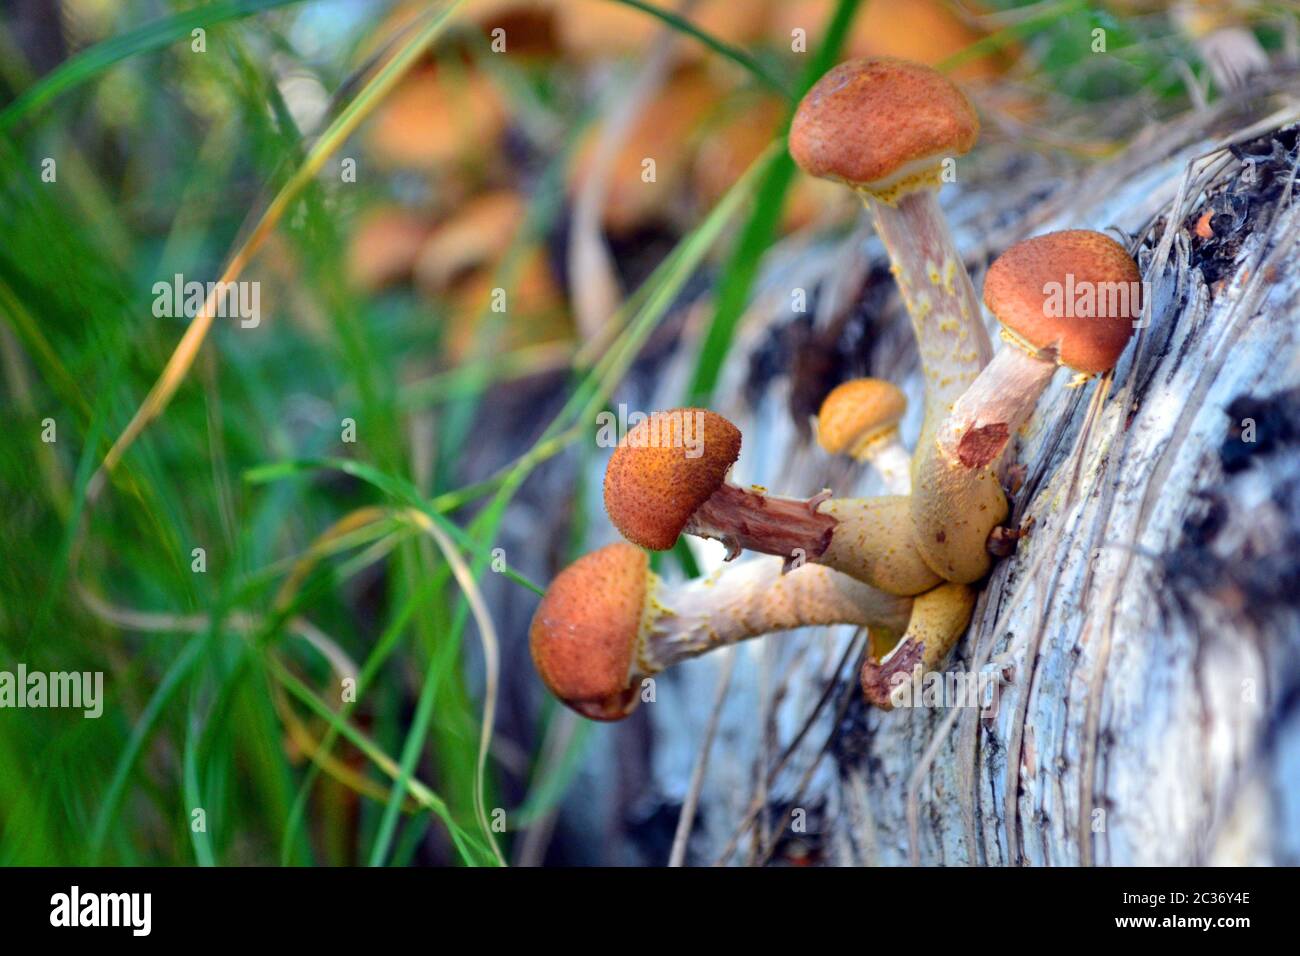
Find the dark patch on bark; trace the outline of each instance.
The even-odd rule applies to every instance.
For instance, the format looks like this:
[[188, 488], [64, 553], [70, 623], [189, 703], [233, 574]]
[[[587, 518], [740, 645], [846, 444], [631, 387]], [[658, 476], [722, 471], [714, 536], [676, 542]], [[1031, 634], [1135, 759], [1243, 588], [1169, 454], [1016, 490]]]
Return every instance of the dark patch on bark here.
[[1247, 494], [1247, 476], [1230, 476], [1220, 485], [1197, 493], [1204, 506], [1184, 522], [1178, 546], [1159, 557], [1169, 592], [1184, 612], [1190, 612], [1198, 599], [1213, 600], [1249, 621], [1261, 624], [1276, 611], [1300, 605], [1300, 484], [1300, 454], [1293, 453], [1274, 461], [1272, 491], [1262, 499]]
[[1220, 447], [1219, 456], [1224, 470], [1230, 474], [1242, 471], [1259, 457], [1268, 455], [1285, 445], [1294, 444], [1300, 441], [1300, 387], [1261, 397], [1245, 394], [1233, 398], [1225, 410], [1230, 419], [1228, 435]]
[[[1253, 231], [1253, 224], [1258, 217], [1276, 204], [1292, 175], [1298, 157], [1297, 142], [1300, 124], [1275, 131], [1248, 142], [1231, 147], [1231, 151], [1244, 165], [1234, 178], [1221, 185], [1205, 204], [1192, 211], [1182, 225], [1191, 239], [1191, 265], [1200, 269], [1208, 286], [1230, 277], [1236, 272], [1236, 260], [1244, 241]], [[1205, 237], [1196, 227], [1208, 214], [1205, 224], [1211, 234]]]
[[810, 291], [804, 313], [791, 313], [782, 321], [772, 323], [763, 341], [750, 355], [745, 394], [749, 404], [756, 405], [777, 378], [790, 377], [790, 414], [804, 441], [810, 438], [809, 419], [817, 414], [824, 399], [835, 386], [847, 380], [868, 374], [872, 346], [884, 316], [903, 309], [886, 261], [873, 262], [863, 283], [845, 310], [824, 328], [818, 328], [814, 321], [822, 295], [827, 293], [822, 282]]
[[[683, 807], [683, 803], [648, 796], [644, 800], [634, 801], [623, 814], [623, 832], [642, 859], [641, 865], [652, 866], [663, 866], [669, 858], [676, 829]], [[708, 807], [698, 806], [693, 829], [699, 829]], [[688, 843], [686, 862], [692, 865], [704, 862], [693, 859]]]

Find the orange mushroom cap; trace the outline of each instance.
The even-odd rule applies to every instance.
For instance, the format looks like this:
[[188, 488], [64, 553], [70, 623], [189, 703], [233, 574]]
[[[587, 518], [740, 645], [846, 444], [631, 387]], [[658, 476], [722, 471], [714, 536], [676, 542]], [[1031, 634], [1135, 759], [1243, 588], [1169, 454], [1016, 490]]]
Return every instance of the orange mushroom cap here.
[[823, 400], [818, 417], [818, 439], [823, 449], [832, 454], [854, 451], [897, 427], [906, 410], [906, 399], [900, 388], [886, 381], [872, 378], [858, 378], [839, 384]]
[[[1141, 309], [1141, 277], [1136, 262], [1121, 245], [1103, 234], [1087, 230], [1070, 230], [1034, 237], [1013, 245], [992, 263], [986, 275], [984, 301], [1004, 327], [1035, 349], [1057, 348], [1060, 363], [1081, 372], [1095, 374], [1112, 369], [1130, 338]], [[1084, 300], [1071, 299], [1071, 291], [1092, 295], [1092, 305], [1084, 307]]]
[[610, 519], [627, 540], [652, 550], [670, 550], [695, 511], [721, 487], [740, 452], [741, 433], [731, 422], [717, 414], [703, 409], [689, 408], [654, 413], [627, 433], [611, 457], [605, 476], [604, 501]]
[[579, 558], [554, 579], [541, 601], [530, 626], [530, 648], [535, 667], [548, 689], [562, 702], [589, 719], [611, 721], [627, 717], [638, 701], [637, 688], [630, 685], [649, 577], [647, 554], [633, 545], [619, 541]]
[[847, 61], [831, 69], [808, 91], [797, 109], [788, 139], [791, 155], [805, 172], [872, 191], [888, 188], [915, 172], [920, 174], [946, 157], [967, 153], [978, 137], [979, 121], [974, 109], [959, 88], [936, 70], [914, 62], [886, 57], [871, 57]]

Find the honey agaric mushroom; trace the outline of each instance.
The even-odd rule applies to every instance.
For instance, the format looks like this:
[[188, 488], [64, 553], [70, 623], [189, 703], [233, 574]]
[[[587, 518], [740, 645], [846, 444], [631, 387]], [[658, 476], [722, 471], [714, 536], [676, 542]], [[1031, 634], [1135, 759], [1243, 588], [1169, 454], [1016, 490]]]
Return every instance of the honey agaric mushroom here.
[[913, 599], [912, 611], [905, 635], [882, 660], [870, 659], [864, 664], [860, 677], [863, 693], [869, 703], [886, 710], [894, 708], [899, 686], [908, 680], [919, 665], [922, 675], [938, 670], [969, 625], [977, 594], [968, 584], [945, 583]]
[[913, 540], [908, 499], [900, 495], [869, 499], [831, 499], [828, 491], [808, 499], [772, 496], [757, 488], [745, 489], [728, 481], [728, 473], [739, 455], [742, 434], [726, 418], [704, 409], [677, 409], [653, 414], [630, 430], [612, 455], [605, 475], [604, 494], [606, 509], [615, 526], [629, 541], [652, 550], [670, 550], [682, 533], [717, 539], [726, 544], [732, 559], [745, 549], [784, 557], [787, 568], [806, 562], [821, 563], [895, 595], [914, 595], [933, 588], [942, 579], [926, 565]]
[[990, 266], [985, 283], [985, 302], [1002, 325], [1003, 346], [967, 392], [959, 399], [928, 445], [917, 448], [912, 511], [918, 546], [932, 568], [948, 580], [969, 582], [985, 575], [991, 562], [985, 546], [990, 531], [1006, 517], [1006, 500], [999, 486], [998, 463], [1009, 441], [1027, 419], [1058, 366], [1065, 365], [1084, 375], [1102, 374], [1114, 366], [1132, 334], [1141, 307], [1140, 276], [1136, 263], [1123, 247], [1105, 235], [1084, 229], [1041, 235], [1013, 245]]
[[900, 441], [898, 425], [906, 409], [906, 398], [898, 387], [882, 379], [858, 378], [839, 384], [823, 400], [818, 417], [817, 437], [822, 448], [832, 454], [846, 454], [875, 468], [889, 492], [902, 495], [910, 494], [910, 455]]
[[762, 557], [727, 566], [707, 578], [668, 587], [650, 570], [646, 553], [622, 541], [583, 556], [560, 573], [548, 589], [530, 625], [530, 648], [536, 669], [549, 690], [566, 705], [590, 719], [608, 721], [624, 718], [639, 704], [641, 681], [680, 661], [763, 634], [808, 626], [850, 624], [896, 635], [904, 631], [911, 615], [912, 599], [887, 594], [823, 567], [809, 565], [784, 575], [779, 561]]
[[847, 61], [830, 70], [809, 90], [796, 111], [789, 137], [790, 155], [807, 174], [844, 183], [858, 192], [874, 218], [876, 230], [889, 255], [894, 276], [913, 325], [924, 376], [925, 406], [921, 441], [926, 442], [943, 416], [991, 358], [992, 350], [977, 298], [937, 201], [945, 161], [968, 152], [978, 138], [979, 120], [971, 104], [954, 84], [932, 68], [899, 59], [874, 57]]

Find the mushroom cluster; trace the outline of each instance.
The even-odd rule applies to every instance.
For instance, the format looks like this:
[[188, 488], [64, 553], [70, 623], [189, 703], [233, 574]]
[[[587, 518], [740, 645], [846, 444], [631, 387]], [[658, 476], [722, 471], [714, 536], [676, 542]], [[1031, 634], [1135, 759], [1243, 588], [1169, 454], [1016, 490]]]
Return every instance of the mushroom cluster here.
[[[1029, 238], [1006, 249], [987, 270], [983, 300], [1000, 325], [1000, 349], [994, 355], [981, 305], [936, 200], [954, 159], [974, 146], [979, 127], [975, 111], [954, 83], [930, 67], [882, 56], [842, 62], [815, 84], [798, 107], [790, 133], [790, 151], [805, 173], [848, 185], [863, 198], [891, 261], [898, 291], [911, 319], [924, 376], [924, 416], [915, 452], [910, 455], [898, 432], [907, 404], [898, 386], [875, 378], [846, 381], [825, 396], [816, 431], [823, 450], [872, 464], [886, 493], [874, 498], [784, 497], [730, 480], [743, 443], [740, 429], [715, 411], [688, 408], [655, 413], [627, 432], [609, 459], [604, 482], [604, 503], [612, 523], [627, 540], [582, 557], [558, 575], [543, 599], [529, 631], [532, 656], [545, 684], [559, 700], [591, 719], [620, 720], [640, 702], [644, 681], [680, 660], [763, 634], [814, 625], [851, 624], [871, 630], [871, 653], [859, 677], [866, 700], [885, 710], [914, 672], [939, 669], [970, 623], [979, 582], [992, 568], [991, 539], [1010, 511], [1002, 484], [1012, 437], [1026, 424], [1057, 367], [1068, 366], [1083, 380], [1111, 371], [1131, 336], [1141, 308], [1140, 272], [1129, 252], [1097, 231], [1071, 230]], [[708, 578], [669, 587], [650, 571], [646, 550], [670, 550], [684, 533], [725, 543], [728, 564]], [[747, 549], [757, 556], [730, 563]]]

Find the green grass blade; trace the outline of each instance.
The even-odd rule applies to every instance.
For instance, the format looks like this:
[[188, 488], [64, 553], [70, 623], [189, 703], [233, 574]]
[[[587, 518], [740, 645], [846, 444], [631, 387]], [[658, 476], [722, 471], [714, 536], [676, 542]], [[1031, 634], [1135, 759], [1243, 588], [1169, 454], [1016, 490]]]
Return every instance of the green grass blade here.
[[150, 698], [131, 734], [126, 747], [119, 758], [107, 792], [101, 803], [99, 812], [90, 841], [91, 863], [97, 862], [122, 799], [130, 773], [164, 709], [197, 662], [211, 639], [211, 633], [191, 638], [168, 670]]
[[7, 131], [24, 118], [40, 110], [56, 97], [90, 80], [115, 64], [137, 54], [155, 51], [184, 38], [188, 39], [193, 30], [247, 17], [275, 8], [298, 3], [303, 0], [228, 0], [209, 4], [148, 23], [128, 33], [104, 41], [70, 58], [27, 90], [0, 113], [0, 132]]
[[[720, 280], [714, 317], [705, 336], [687, 391], [685, 404], [704, 406], [709, 404], [757, 275], [763, 254], [776, 238], [787, 190], [795, 175], [795, 166], [783, 147], [780, 152], [765, 170], [757, 201]], [[859, 0], [840, 0], [822, 43], [801, 77], [799, 93], [800, 98], [835, 62], [859, 5]], [[791, 111], [784, 126], [788, 130]]]
[[198, 752], [201, 733], [196, 692], [192, 688], [189, 714], [186, 723], [186, 734], [183, 755], [183, 780], [182, 791], [185, 797], [185, 823], [189, 830], [197, 861], [200, 866], [211, 867], [217, 865], [210, 836], [206, 829], [200, 831], [195, 829], [189, 816], [195, 808], [204, 808], [207, 822], [214, 822], [207, 814], [208, 806], [202, 796], [198, 767]]
[[618, 0], [618, 2], [656, 17], [675, 30], [690, 36], [751, 74], [759, 81], [788, 100], [794, 99], [794, 95], [787, 82], [774, 74], [748, 52], [725, 42], [701, 29], [685, 17], [642, 0]]

